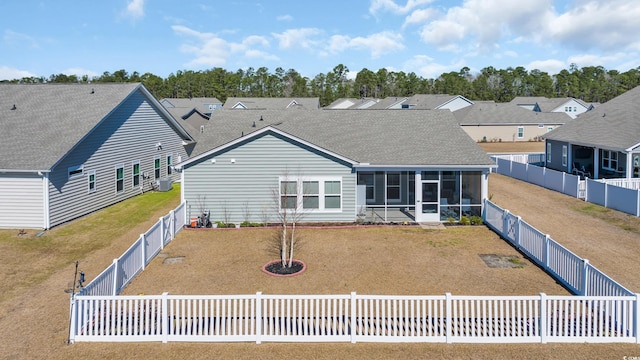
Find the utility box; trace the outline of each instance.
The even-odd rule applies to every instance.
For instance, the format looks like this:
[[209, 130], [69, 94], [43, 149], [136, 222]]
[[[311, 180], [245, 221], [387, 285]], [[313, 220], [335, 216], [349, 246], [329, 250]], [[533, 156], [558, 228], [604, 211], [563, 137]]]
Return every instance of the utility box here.
[[164, 192], [172, 189], [172, 182], [170, 178], [163, 178], [158, 180], [158, 191]]

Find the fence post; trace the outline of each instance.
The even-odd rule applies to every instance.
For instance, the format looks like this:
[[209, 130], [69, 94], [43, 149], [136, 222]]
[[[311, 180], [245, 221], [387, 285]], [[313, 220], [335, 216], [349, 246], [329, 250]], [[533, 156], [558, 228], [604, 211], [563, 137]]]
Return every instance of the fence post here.
[[452, 338], [451, 340], [452, 332], [452, 302], [451, 293], [446, 293], [445, 296], [445, 329], [446, 343], [452, 343]]
[[261, 298], [262, 292], [257, 292], [256, 295], [256, 315], [255, 313], [256, 319], [256, 344], [260, 344], [261, 342], [262, 328], [262, 317], [263, 319], [262, 310], [262, 300]]
[[75, 293], [74, 295], [72, 291], [72, 294], [70, 298], [70, 318], [68, 344], [73, 344], [75, 341], [76, 330], [77, 316], [77, 303], [75, 297]]
[[640, 216], [640, 190], [637, 189], [637, 202], [636, 200], [637, 207], [636, 212], [636, 216]]
[[[176, 219], [175, 216], [175, 210], [171, 210], [170, 213], [171, 214], [170, 219], [171, 219], [170, 224], [171, 240], [173, 240], [175, 236], [176, 233], [175, 228]], [[164, 248], [164, 243], [163, 246]]]
[[588, 274], [589, 260], [587, 259], [583, 259], [582, 276], [581, 281], [582, 279], [580, 295], [585, 296], [589, 295], [587, 292], [588, 278]]
[[540, 329], [541, 343], [546, 345], [547, 341], [547, 304], [547, 295], [544, 293], [540, 293]]
[[351, 324], [350, 331], [351, 343], [356, 343], [357, 327], [357, 321], [356, 300], [356, 292], [351, 292], [350, 300], [351, 314]]
[[[161, 241], [160, 248], [163, 249], [163, 245], [165, 242], [165, 231], [166, 231], [163, 217], [162, 216], [159, 218], [160, 228], [160, 239]], [[155, 249], [154, 250], [155, 252]]]
[[167, 344], [169, 333], [169, 321], [170, 321], [168, 313], [168, 292], [163, 292], [161, 302], [162, 310], [161, 308], [162, 324], [162, 329], [161, 327], [162, 335], [162, 342]]
[[634, 313], [633, 319], [634, 323], [634, 332], [636, 343], [636, 344], [640, 344], [640, 329], [639, 331], [640, 324], [640, 294], [637, 293], [635, 294]]
[[608, 184], [606, 181], [604, 184], [604, 207], [607, 208], [608, 208]]
[[113, 286], [112, 291], [112, 295], [114, 296], [118, 295], [117, 287], [119, 274], [119, 259], [117, 258], [113, 260], [114, 270]]
[[510, 213], [508, 209], [504, 209], [503, 214], [503, 222], [501, 231], [501, 235], [506, 239], [508, 240], [508, 223], [509, 215]]
[[143, 234], [140, 234], [139, 241], [141, 241], [141, 247], [142, 265], [142, 270], [145, 270], [146, 264], [146, 236], [143, 232]]
[[515, 234], [515, 238], [516, 248], [519, 249], [521, 248], [521, 244], [520, 240], [521, 234], [521, 223], [522, 219], [521, 216], [517, 216], [516, 230]]
[[550, 238], [549, 234], [545, 234], [544, 251], [544, 264], [545, 270], [548, 270], [549, 268], [549, 246]]

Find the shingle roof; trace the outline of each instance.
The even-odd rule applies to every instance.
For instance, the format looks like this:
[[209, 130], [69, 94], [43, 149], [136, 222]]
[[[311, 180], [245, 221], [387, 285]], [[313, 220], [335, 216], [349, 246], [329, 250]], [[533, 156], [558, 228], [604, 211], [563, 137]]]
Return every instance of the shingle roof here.
[[541, 112], [551, 112], [556, 109], [569, 102], [575, 101], [579, 104], [587, 109], [592, 105], [584, 102], [582, 100], [569, 97], [559, 98], [535, 97], [516, 97], [509, 103], [519, 105], [532, 105], [537, 104], [539, 107]]
[[480, 101], [472, 105], [453, 112], [454, 115], [460, 125], [488, 125], [499, 124], [503, 125], [510, 124], [526, 125], [527, 124], [564, 124], [571, 121], [571, 117], [564, 113], [543, 113], [531, 111], [511, 103], [496, 103], [492, 101]]
[[215, 104], [222, 105], [221, 101], [214, 97], [201, 97], [199, 98], [165, 98], [160, 100], [160, 103], [168, 109], [171, 109], [171, 106], [164, 105], [167, 103], [170, 104], [175, 108], [183, 108], [182, 112], [185, 113], [184, 108], [189, 109], [195, 109], [204, 114], [209, 113], [212, 111], [209, 107], [205, 106], [205, 104]]
[[414, 105], [413, 109], [435, 109], [459, 97], [464, 98], [458, 95], [440, 94], [417, 94], [410, 97], [405, 103], [406, 104]]
[[267, 126], [272, 126], [286, 133], [354, 161], [374, 165], [452, 165], [487, 166], [495, 164], [478, 145], [456, 124], [452, 114], [449, 110], [419, 111], [412, 110], [400, 111], [374, 110], [366, 111], [340, 110], [325, 110], [308, 112], [272, 111], [223, 111], [214, 113], [211, 124], [206, 125], [204, 133], [200, 137], [192, 155], [202, 154]]
[[120, 83], [116, 84], [44, 84], [32, 85], [0, 84], [0, 155], [0, 170], [31, 171], [48, 171], [113, 110], [135, 91], [144, 88], [138, 83]]
[[227, 110], [232, 109], [239, 103], [240, 103], [249, 110], [294, 109], [317, 110], [320, 108], [319, 103], [319, 97], [305, 98], [307, 97], [299, 98], [269, 98], [247, 97], [228, 97], [221, 110]]
[[628, 149], [640, 143], [640, 86], [628, 91], [588, 112], [581, 114], [578, 119], [554, 130], [544, 136], [548, 139], [584, 145], [601, 147], [613, 150], [617, 149], [621, 150]]

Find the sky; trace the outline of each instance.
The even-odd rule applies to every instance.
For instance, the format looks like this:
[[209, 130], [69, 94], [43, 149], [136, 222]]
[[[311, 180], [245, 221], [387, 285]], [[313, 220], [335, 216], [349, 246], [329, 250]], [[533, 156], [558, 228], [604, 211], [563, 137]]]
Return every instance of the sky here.
[[490, 66], [499, 69], [522, 66], [528, 70], [538, 69], [553, 75], [573, 64], [579, 67], [598, 66], [622, 72], [640, 67], [640, 0], [340, 0], [311, 1], [305, 0], [180, 0], [117, 0], [97, 1], [75, 0], [2, 0], [0, 4], [0, 81], [57, 74], [97, 76], [123, 69], [130, 73], [151, 73], [164, 78], [178, 71], [200, 71], [218, 67], [234, 72], [239, 69], [266, 67], [273, 74], [276, 68], [293, 69], [310, 78], [332, 71], [339, 64], [346, 66], [352, 79], [361, 69], [413, 72], [424, 78], [436, 78], [443, 73], [469, 68], [473, 75]]

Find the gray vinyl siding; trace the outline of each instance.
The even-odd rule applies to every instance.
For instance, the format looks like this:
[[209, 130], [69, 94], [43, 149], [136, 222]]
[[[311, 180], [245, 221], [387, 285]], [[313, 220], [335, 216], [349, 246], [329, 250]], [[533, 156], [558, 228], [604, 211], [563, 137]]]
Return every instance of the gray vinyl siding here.
[[567, 145], [567, 151], [569, 151], [569, 144], [565, 142], [556, 141], [547, 139], [545, 146], [545, 157], [546, 153], [548, 144], [551, 144], [551, 162], [546, 162], [546, 167], [555, 170], [564, 172], [568, 171], [568, 162], [566, 167], [562, 165], [562, 149], [563, 145]]
[[[154, 181], [154, 159], [157, 155], [161, 161], [161, 178], [167, 177], [166, 155], [172, 152], [173, 164], [177, 164], [179, 157], [185, 159], [186, 155], [181, 138], [140, 92], [135, 92], [118, 107], [90, 134], [75, 147], [54, 169], [50, 175], [50, 215], [51, 227], [103, 208], [141, 193], [141, 189], [132, 185], [132, 163], [140, 160], [140, 173], [149, 173], [150, 179], [140, 181], [145, 191], [151, 189], [151, 181]], [[116, 164], [124, 164], [124, 192], [116, 193]], [[68, 167], [84, 165], [84, 175], [68, 179]], [[87, 173], [92, 170], [96, 172], [96, 191], [91, 194], [88, 190], [88, 177]], [[174, 171], [171, 177], [175, 180], [179, 179], [179, 175]], [[157, 149], [157, 143], [162, 143], [162, 150]]]
[[36, 174], [14, 174], [6, 173], [0, 175], [0, 228], [44, 228], [44, 192], [43, 177]]
[[[290, 178], [335, 177], [342, 180], [342, 208], [340, 212], [308, 212], [301, 221], [306, 222], [337, 221], [354, 221], [356, 200], [355, 175], [349, 165], [338, 161], [316, 151], [269, 133], [248, 142], [203, 159], [196, 163], [187, 165], [183, 171], [183, 186], [184, 198], [188, 204], [189, 217], [197, 216], [202, 210], [211, 210], [211, 221], [225, 221], [225, 210], [229, 221], [236, 224], [244, 221], [263, 222], [263, 213], [268, 213], [268, 222], [277, 222], [275, 208], [277, 197], [274, 201], [273, 191], [278, 191], [279, 177], [286, 175]], [[250, 213], [249, 219], [245, 214], [247, 208]], [[215, 163], [210, 162], [215, 158]]]

